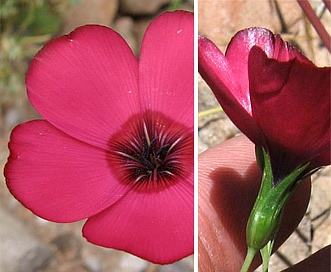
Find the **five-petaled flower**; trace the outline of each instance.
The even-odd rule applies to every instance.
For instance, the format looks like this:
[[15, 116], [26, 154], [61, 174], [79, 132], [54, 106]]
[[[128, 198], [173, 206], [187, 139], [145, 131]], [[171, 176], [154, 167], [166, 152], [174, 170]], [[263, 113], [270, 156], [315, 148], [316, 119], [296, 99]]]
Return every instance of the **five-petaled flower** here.
[[207, 38], [200, 36], [198, 50], [199, 72], [210, 87], [224, 110], [237, 127], [245, 134], [259, 147], [263, 147], [270, 156], [275, 186], [285, 177], [299, 167], [309, 163], [308, 172], [318, 167], [330, 164], [330, 67], [318, 68], [289, 43], [285, 42], [278, 36], [263, 28], [250, 28], [238, 32], [232, 39], [228, 46], [225, 55]]
[[139, 62], [121, 36], [107, 27], [90, 25], [78, 28], [68, 35], [57, 38], [45, 45], [32, 61], [26, 77], [28, 96], [33, 105], [46, 120], [35, 120], [19, 125], [12, 133], [9, 145], [10, 153], [5, 169], [7, 185], [13, 195], [25, 206], [40, 217], [57, 222], [71, 222], [88, 218], [83, 229], [83, 235], [94, 244], [126, 251], [156, 263], [171, 263], [193, 253], [193, 52], [193, 13], [178, 11], [164, 13], [150, 24], [144, 36]]

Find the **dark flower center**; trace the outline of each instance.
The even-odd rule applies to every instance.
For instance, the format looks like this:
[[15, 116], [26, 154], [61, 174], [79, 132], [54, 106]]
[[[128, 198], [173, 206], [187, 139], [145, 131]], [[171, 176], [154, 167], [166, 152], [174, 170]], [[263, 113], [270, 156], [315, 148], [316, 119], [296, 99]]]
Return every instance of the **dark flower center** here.
[[124, 150], [118, 150], [116, 153], [121, 156], [126, 160], [125, 166], [132, 169], [133, 171], [132, 175], [135, 177], [135, 181], [137, 182], [146, 178], [154, 180], [161, 176], [170, 176], [175, 174], [176, 170], [169, 159], [172, 150], [179, 141], [179, 140], [170, 144], [171, 143], [166, 142], [165, 143], [166, 139], [161, 139], [157, 136], [153, 136], [156, 138], [151, 138], [148, 131], [145, 123], [143, 123], [143, 127], [144, 135], [141, 135], [141, 140], [138, 145], [130, 141], [131, 147]]
[[110, 161], [111, 167], [121, 182], [132, 184], [140, 184], [148, 182], [172, 184], [180, 178], [184, 178], [189, 175], [193, 168], [193, 135], [192, 130], [158, 112], [147, 111], [143, 114], [134, 115], [125, 123], [120, 131], [111, 138], [110, 143], [111, 156]]

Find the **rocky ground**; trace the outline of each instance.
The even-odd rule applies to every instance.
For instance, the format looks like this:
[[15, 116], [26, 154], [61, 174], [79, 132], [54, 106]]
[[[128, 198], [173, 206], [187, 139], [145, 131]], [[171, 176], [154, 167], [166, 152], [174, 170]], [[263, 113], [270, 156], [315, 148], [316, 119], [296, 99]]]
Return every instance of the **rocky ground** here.
[[[174, 264], [162, 266], [153, 264], [129, 254], [120, 251], [98, 247], [88, 243], [81, 235], [81, 229], [84, 222], [69, 224], [57, 224], [40, 219], [24, 208], [12, 197], [6, 188], [3, 175], [1, 173], [0, 178], [0, 272], [133, 272], [186, 272], [193, 271], [193, 255]], [[147, 26], [155, 16], [167, 10], [171, 0], [101, 0], [97, 1], [89, 0], [82, 0], [77, 2], [64, 15], [64, 21], [60, 33], [68, 33], [78, 26], [90, 23], [111, 26], [125, 38], [135, 53], [138, 55], [142, 37]], [[7, 109], [0, 118], [0, 136], [0, 164], [2, 169], [8, 155], [7, 145], [10, 131], [16, 124], [39, 117], [27, 101], [24, 89], [18, 91], [14, 107]], [[193, 10], [193, 1], [182, 1], [181, 9]], [[20, 80], [24, 83], [24, 76]]]
[[[199, 33], [206, 36], [217, 44], [223, 52], [232, 36], [238, 31], [245, 28], [254, 26], [265, 27], [276, 33], [280, 33], [285, 40], [289, 40], [298, 45], [304, 53], [319, 66], [330, 66], [331, 60], [328, 51], [323, 47], [316, 33], [302, 13], [296, 1], [246, 1], [242, 0], [232, 1], [199, 0]], [[271, 258], [270, 272], [280, 271], [300, 261], [325, 246], [331, 243], [330, 229], [331, 223], [330, 207], [331, 208], [330, 166], [312, 176], [313, 187], [310, 204], [306, 214], [298, 228], [280, 249]], [[199, 119], [199, 153], [240, 133], [222, 111], [205, 115]], [[199, 113], [205, 113], [218, 107], [218, 104], [211, 91], [201, 78], [199, 78], [199, 92], [198, 97]], [[323, 1], [311, 1], [331, 34], [330, 13], [323, 11]]]

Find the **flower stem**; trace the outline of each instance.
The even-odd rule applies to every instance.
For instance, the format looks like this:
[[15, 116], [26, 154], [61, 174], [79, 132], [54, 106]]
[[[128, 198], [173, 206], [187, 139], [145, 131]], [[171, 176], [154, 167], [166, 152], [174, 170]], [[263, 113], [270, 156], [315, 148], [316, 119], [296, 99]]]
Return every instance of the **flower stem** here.
[[246, 267], [253, 250], [254, 249], [255, 253], [260, 250], [261, 252], [263, 263], [263, 270], [264, 272], [268, 271], [269, 260], [272, 252], [273, 243], [280, 224], [284, 207], [287, 201], [290, 197], [296, 186], [300, 183], [301, 179], [309, 164], [304, 165], [295, 170], [277, 184], [274, 184], [274, 179], [271, 166], [271, 161], [268, 153], [263, 149], [256, 148], [256, 156], [259, 166], [263, 171], [261, 187], [249, 218], [246, 229], [246, 241], [248, 249], [248, 253], [247, 255], [248, 261], [244, 263], [245, 267], [243, 266], [244, 271], [250, 267]]
[[323, 0], [324, 3], [327, 9], [331, 12], [331, 2], [328, 0]]
[[269, 263], [271, 255], [274, 242], [274, 238], [273, 240], [269, 241], [265, 247], [260, 250], [261, 256], [262, 256], [263, 272], [268, 272]]
[[[331, 38], [330, 36], [323, 25], [318, 17], [315, 13], [309, 2], [306, 0], [297, 0], [298, 3], [303, 11], [304, 12], [311, 23], [320, 37], [324, 44], [331, 53]], [[327, 3], [326, 6], [328, 7]]]
[[253, 248], [249, 247], [248, 248], [247, 253], [243, 264], [241, 269], [240, 272], [248, 272], [252, 262], [257, 252], [257, 250]]
[[169, 6], [169, 10], [177, 10], [179, 9], [182, 2], [182, 0], [172, 0]]

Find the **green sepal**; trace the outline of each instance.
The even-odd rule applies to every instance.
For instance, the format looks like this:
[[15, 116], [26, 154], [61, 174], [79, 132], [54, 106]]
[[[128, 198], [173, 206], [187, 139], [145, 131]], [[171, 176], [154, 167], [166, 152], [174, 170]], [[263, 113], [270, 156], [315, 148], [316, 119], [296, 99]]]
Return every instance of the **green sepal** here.
[[263, 149], [257, 146], [255, 146], [255, 154], [257, 163], [261, 171], [265, 170], [264, 169], [264, 158], [265, 154], [263, 153], [265, 153]]
[[284, 179], [275, 187], [273, 187], [273, 177], [270, 159], [267, 153], [263, 149], [263, 157], [264, 167], [261, 186], [259, 193], [253, 208], [246, 228], [247, 246], [259, 250], [263, 248], [268, 242], [272, 240], [278, 229], [282, 213], [285, 203], [286, 203], [298, 182], [301, 175], [308, 167], [309, 163], [295, 170]]
[[256, 155], [258, 164], [263, 170], [262, 180], [259, 192], [248, 221], [246, 229], [246, 241], [249, 252], [257, 252], [260, 250], [263, 257], [263, 263], [264, 271], [267, 271], [268, 263], [272, 250], [273, 242], [279, 227], [284, 207], [287, 201], [290, 197], [294, 189], [300, 182], [309, 164], [309, 163], [295, 170], [275, 186], [273, 184], [273, 176], [270, 158], [268, 154], [264, 149], [256, 148]]

